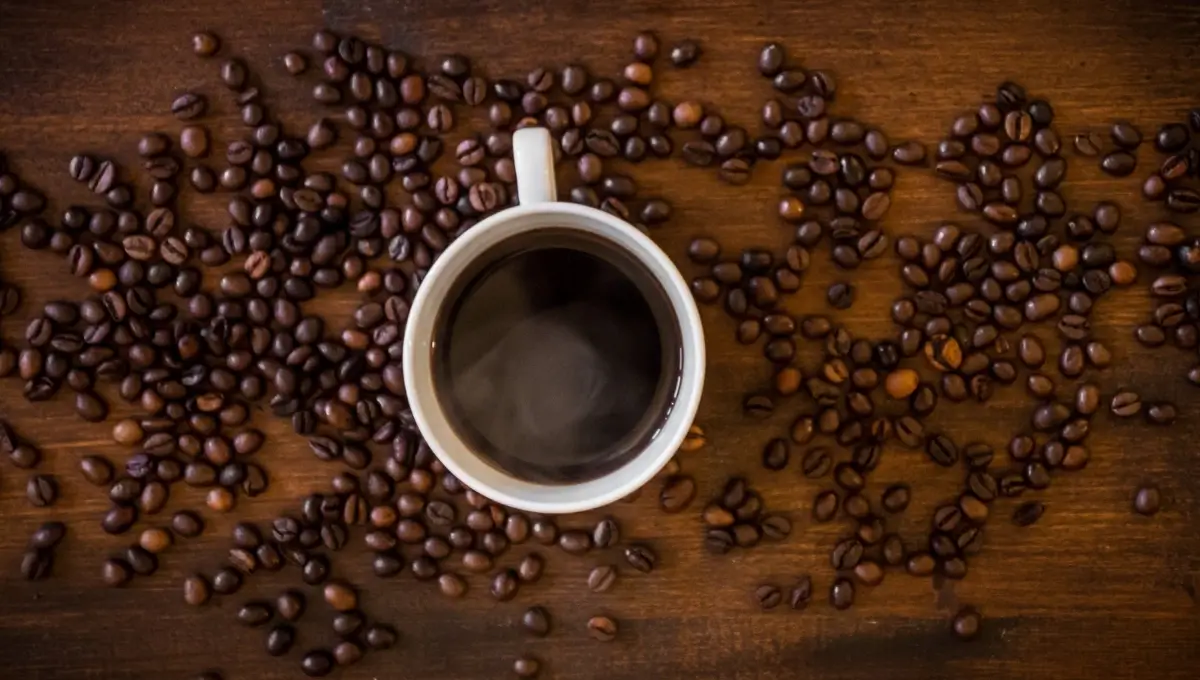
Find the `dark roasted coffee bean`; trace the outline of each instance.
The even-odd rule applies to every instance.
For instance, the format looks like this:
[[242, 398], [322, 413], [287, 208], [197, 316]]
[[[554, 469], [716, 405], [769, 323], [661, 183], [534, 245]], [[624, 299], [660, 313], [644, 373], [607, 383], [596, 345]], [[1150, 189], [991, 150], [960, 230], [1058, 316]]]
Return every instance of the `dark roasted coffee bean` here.
[[1153, 516], [1161, 509], [1161, 494], [1157, 487], [1151, 486], [1143, 486], [1136, 491], [1133, 503], [1134, 510], [1139, 514], [1146, 516]]
[[301, 661], [301, 669], [304, 674], [310, 677], [322, 677], [331, 673], [334, 668], [334, 658], [328, 651], [321, 649], [316, 649], [305, 653]]
[[842, 540], [835, 545], [830, 555], [830, 560], [834, 569], [839, 571], [852, 570], [862, 560], [864, 549], [862, 542], [855, 538]]
[[30, 504], [36, 507], [48, 507], [54, 504], [58, 495], [58, 487], [57, 483], [52, 475], [39, 474], [29, 478], [26, 487], [26, 496]]
[[528, 609], [522, 614], [521, 623], [523, 628], [532, 635], [536, 637], [545, 637], [550, 631], [550, 617], [548, 611], [544, 608], [540, 606], [535, 606]]
[[854, 597], [854, 587], [853, 582], [845, 578], [839, 578], [832, 584], [829, 596], [829, 602], [835, 609], [842, 610], [847, 609], [853, 605]]
[[1115, 151], [1104, 156], [1101, 162], [1101, 167], [1103, 171], [1110, 175], [1118, 177], [1123, 177], [1132, 174], [1136, 167], [1136, 159], [1131, 153], [1124, 151]]
[[959, 456], [958, 448], [949, 437], [943, 434], [939, 434], [929, 438], [926, 444], [926, 451], [932, 461], [944, 467], [949, 467], [957, 463]]
[[955, 616], [952, 622], [951, 629], [955, 636], [962, 640], [969, 640], [973, 639], [979, 635], [982, 624], [982, 618], [978, 611], [971, 607], [963, 607]]
[[1044, 504], [1038, 501], [1028, 501], [1018, 506], [1014, 511], [1012, 518], [1012, 522], [1019, 527], [1027, 527], [1037, 522], [1043, 516], [1045, 509]]
[[770, 610], [782, 603], [782, 593], [779, 587], [771, 584], [765, 584], [756, 588], [754, 593], [755, 599], [759, 607], [764, 610]]
[[643, 573], [648, 573], [652, 571], [656, 565], [658, 560], [656, 553], [647, 546], [643, 545], [632, 545], [624, 549], [624, 555], [627, 562], [636, 570]]
[[911, 497], [911, 493], [909, 487], [903, 484], [897, 484], [889, 487], [883, 492], [881, 499], [881, 503], [884, 509], [890, 513], [899, 513], [904, 511], [908, 506]]

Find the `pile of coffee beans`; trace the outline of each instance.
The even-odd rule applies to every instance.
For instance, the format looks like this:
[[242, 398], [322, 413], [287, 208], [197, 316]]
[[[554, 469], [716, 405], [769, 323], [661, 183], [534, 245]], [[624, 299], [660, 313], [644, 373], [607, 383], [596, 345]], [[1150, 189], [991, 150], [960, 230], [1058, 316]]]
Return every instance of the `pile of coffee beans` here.
[[[736, 548], [750, 549], [757, 545], [764, 539], [770, 541], [782, 541], [791, 534], [792, 525], [785, 515], [766, 513], [761, 496], [750, 488], [744, 478], [736, 477], [728, 480], [721, 495], [706, 505], [701, 514], [705, 527], [705, 547], [712, 554], [725, 554]], [[781, 440], [774, 440], [786, 447], [788, 442]]]
[[[1054, 472], [1081, 470], [1091, 457], [1086, 444], [1092, 416], [1102, 407], [1102, 392], [1089, 373], [1109, 367], [1112, 352], [1091, 333], [1090, 312], [1108, 291], [1135, 283], [1138, 265], [1117, 257], [1108, 238], [1120, 228], [1121, 212], [1115, 203], [1101, 202], [1087, 212], [1072, 212], [1058, 190], [1068, 171], [1050, 102], [1028, 96], [1020, 84], [1005, 81], [992, 100], [956, 118], [936, 151], [935, 174], [955, 183], [958, 208], [982, 216], [995, 230], [981, 233], [949, 221], [935, 227], [931, 239], [902, 235], [893, 239], [905, 292], [891, 305], [896, 334], [884, 339], [858, 338], [828, 315], [815, 314], [796, 319], [782, 307], [783, 296], [800, 291], [812, 248], [828, 233], [833, 239], [832, 260], [842, 270], [887, 253], [890, 238], [869, 223], [873, 215], [851, 209], [853, 189], [834, 210], [817, 216], [810, 208], [828, 203], [826, 187], [811, 191], [815, 177], [868, 178], [867, 186], [886, 193], [892, 178], [889, 168], [863, 169], [856, 154], [828, 155], [819, 148], [785, 170], [780, 217], [798, 225], [794, 242], [781, 254], [754, 247], [726, 259], [716, 238], [698, 238], [689, 245], [689, 259], [711, 270], [693, 281], [694, 297], [703, 304], [723, 299], [725, 311], [735, 320], [737, 341], [750, 346], [765, 338], [763, 353], [775, 369], [771, 389], [746, 394], [742, 408], [749, 418], [766, 418], [782, 401], [802, 393], [810, 404], [795, 417], [788, 436], [769, 439], [761, 453], [762, 467], [775, 473], [789, 467], [792, 446], [802, 447], [800, 470], [809, 480], [832, 477], [835, 487], [817, 491], [810, 508], [814, 522], [830, 522], [844, 515], [852, 530], [831, 549], [831, 565], [838, 576], [830, 585], [829, 600], [836, 609], [851, 607], [856, 587], [877, 586], [889, 566], [916, 576], [965, 577], [969, 558], [979, 553], [994, 501], [1047, 488]], [[907, 546], [888, 524], [907, 508], [911, 492], [905, 484], [888, 487], [876, 505], [862, 494], [883, 453], [892, 446], [924, 451], [935, 466], [964, 468], [963, 490], [957, 498], [934, 509], [928, 536], [917, 546]], [[1186, 270], [1156, 279], [1151, 291], [1165, 301], [1137, 335], [1142, 344], [1159, 346], [1173, 330], [1176, 344], [1189, 350], [1197, 345], [1191, 291], [1183, 278], [1200, 247], [1177, 225], [1159, 223], [1149, 228], [1141, 262]], [[942, 401], [987, 403], [999, 389], [1020, 383], [1034, 400], [1027, 429], [1012, 436], [1004, 466], [986, 442], [957, 442], [950, 432], [930, 431], [924, 423]], [[722, 496], [702, 510], [707, 548], [717, 554], [757, 544], [767, 531], [757, 523], [761, 507], [742, 479], [733, 479]], [[1119, 177], [1130, 174], [1141, 135], [1131, 123], [1119, 122], [1110, 131], [1117, 150], [1105, 154], [1102, 169]], [[855, 122], [853, 134], [836, 134], [829, 134], [836, 142], [863, 143], [871, 160], [883, 160], [886, 148]], [[1124, 387], [1110, 398], [1111, 412], [1124, 418], [1144, 411], [1137, 392]], [[1041, 501], [1027, 500], [1012, 510], [1012, 523], [1024, 528], [1036, 523], [1046, 510]], [[853, 304], [854, 285], [837, 281], [825, 293], [830, 308], [841, 310]], [[823, 362], [815, 367], [796, 363], [798, 340], [822, 344]], [[955, 619], [954, 631], [965, 640], [975, 636], [982, 620], [973, 608]], [[1161, 401], [1144, 409], [1148, 422], [1165, 425], [1176, 417], [1175, 405]], [[767, 610], [782, 602], [782, 589], [768, 583], [755, 589], [755, 600]], [[1074, 138], [1076, 154], [1098, 157], [1105, 147], [1094, 134]], [[1039, 326], [1054, 327], [1058, 377], [1053, 376]], [[1135, 508], [1145, 515], [1158, 510], [1157, 489], [1138, 490]], [[907, 143], [892, 149], [891, 158], [900, 163], [921, 163], [925, 156]], [[1060, 382], [1074, 387], [1071, 400], [1056, 400]], [[762, 54], [767, 63], [783, 53], [771, 45]], [[826, 137], [818, 133], [807, 140], [818, 146]]]
[[[764, 248], [747, 248], [733, 257], [725, 257], [720, 244], [712, 238], [696, 238], [688, 247], [688, 256], [694, 263], [708, 267], [708, 274], [695, 277], [690, 285], [697, 300], [706, 303], [722, 300], [728, 314], [739, 321], [736, 338], [749, 346], [767, 333], [763, 353], [772, 363], [785, 364], [795, 356], [794, 323], [786, 314], [777, 313], [785, 296], [798, 292], [811, 260], [811, 251], [828, 234], [832, 242], [830, 257], [841, 268], [854, 269], [863, 261], [885, 255], [890, 241], [877, 224], [889, 210], [896, 172], [882, 163], [889, 158], [900, 164], [915, 165], [925, 162], [926, 149], [916, 141], [892, 145], [881, 130], [850, 118], [833, 118], [831, 107], [837, 91], [833, 75], [821, 70], [806, 71], [788, 64], [784, 48], [775, 42], [762, 48], [758, 68], [780, 94], [762, 104], [762, 124], [769, 131], [755, 139], [751, 151], [746, 150], [746, 133], [740, 128], [723, 129], [703, 116], [699, 104], [676, 106], [675, 119], [678, 124], [683, 106], [685, 123], [698, 126], [707, 140], [684, 144], [685, 159], [694, 164], [708, 164], [714, 157], [723, 159], [718, 176], [736, 185], [746, 181], [755, 159], [774, 160], [803, 147], [804, 161], [790, 164], [782, 172], [782, 185], [789, 193], [779, 200], [778, 213], [784, 224], [795, 231], [795, 243], [779, 258]], [[846, 309], [854, 302], [854, 289], [851, 283], [837, 282], [826, 293], [833, 308]], [[771, 409], [764, 397], [753, 408], [763, 415]]]
[[[1147, 225], [1137, 254], [1141, 264], [1156, 273], [1147, 288], [1156, 303], [1150, 321], [1135, 330], [1135, 338], [1145, 347], [1154, 348], [1170, 344], [1187, 352], [1200, 347], [1200, 290], [1196, 276], [1200, 271], [1200, 238], [1189, 234], [1186, 228], [1172, 221], [1159, 221]], [[1193, 186], [1200, 171], [1200, 149], [1193, 140], [1193, 136], [1200, 133], [1200, 108], [1190, 112], [1187, 123], [1168, 123], [1161, 126], [1154, 138], [1154, 147], [1160, 154], [1161, 162], [1158, 170], [1147, 177], [1143, 185], [1143, 195], [1150, 201], [1164, 201], [1167, 209], [1182, 216], [1200, 210], [1200, 192]], [[1170, 423], [1177, 415], [1174, 405], [1167, 403], [1144, 404], [1136, 391], [1126, 391], [1113, 396], [1112, 413], [1122, 417], [1129, 417], [1144, 412], [1147, 419], [1156, 423]], [[1189, 382], [1200, 386], [1200, 363], [1187, 372]]]
[[[109, 421], [109, 393], [133, 406], [139, 415], [112, 423], [111, 438], [130, 452], [121, 462], [90, 453], [79, 458], [80, 476], [112, 501], [99, 526], [113, 536], [140, 529], [135, 541], [100, 564], [103, 581], [114, 588], [156, 573], [159, 555], [206, 530], [205, 516], [193, 509], [174, 510], [167, 526], [148, 522], [165, 512], [176, 484], [205, 490], [206, 513], [229, 513], [266, 490], [271, 478], [260, 456], [267, 439], [250, 421], [262, 405], [306, 438], [312, 455], [335, 466], [328, 487], [266, 525], [235, 524], [225, 566], [183, 580], [183, 600], [196, 607], [238, 593], [253, 573], [291, 567], [333, 607], [335, 644], [304, 651], [299, 669], [320, 677], [398, 642], [397, 630], [365, 614], [358, 587], [339, 579], [333, 558], [360, 532], [377, 577], [390, 580], [405, 571], [450, 599], [468, 596], [474, 582], [500, 602], [534, 588], [547, 565], [543, 552], [525, 551], [511, 568], [500, 560], [528, 542], [592, 563], [585, 585], [593, 594], [611, 591], [621, 571], [651, 573], [660, 561], [653, 546], [625, 541], [615, 519], [570, 528], [490, 502], [446, 471], [417, 430], [405, 396], [401, 346], [412, 297], [441, 251], [479, 221], [517, 202], [511, 132], [535, 124], [549, 129], [568, 198], [652, 230], [670, 219], [673, 207], [613, 166], [675, 156], [734, 185], [746, 184], [758, 163], [789, 156], [776, 212], [795, 238], [782, 254], [754, 246], [730, 256], [712, 236], [693, 240], [686, 254], [701, 270], [691, 283], [697, 301], [723, 304], [743, 345], [758, 344], [774, 372], [770, 386], [745, 396], [743, 411], [764, 418], [796, 395], [807, 395], [788, 433], [764, 444], [760, 464], [772, 473], [788, 469], [794, 446], [805, 478], [833, 482], [814, 496], [811, 513], [818, 523], [845, 517], [849, 530], [831, 549], [830, 605], [851, 608], [857, 587], [877, 587], [888, 569], [960, 580], [980, 548], [995, 501], [1048, 487], [1053, 473], [1084, 468], [1091, 420], [1104, 396], [1087, 374], [1110, 364], [1111, 352], [1091, 336], [1089, 313], [1105, 292], [1135, 282], [1138, 267], [1117, 257], [1106, 238], [1120, 227], [1120, 210], [1111, 202], [1073, 213], [1057, 190], [1067, 171], [1051, 105], [1012, 82], [1001, 83], [994, 99], [957, 118], [937, 148], [934, 173], [955, 183], [958, 206], [993, 225], [990, 234], [944, 222], [926, 239], [883, 232], [899, 166], [926, 165], [927, 148], [916, 140], [892, 143], [880, 128], [832, 114], [838, 88], [832, 73], [800, 68], [776, 42], [762, 48], [756, 66], [776, 91], [762, 106], [761, 133], [754, 135], [700, 101], [667, 102], [655, 95], [656, 67], [688, 68], [702, 56], [699, 44], [686, 39], [664, 50], [653, 33], [638, 34], [619, 78], [598, 77], [579, 65], [534, 69], [518, 78], [487, 78], [463, 55], [446, 55], [427, 63], [354, 36], [320, 30], [309, 47], [281, 55], [288, 74], [311, 80], [311, 96], [325, 113], [305, 131], [288, 130], [268, 109], [254, 72], [210, 33], [195, 34], [190, 48], [213, 66], [224, 91], [217, 96], [195, 87], [164, 103], [172, 127], [144, 133], [136, 143], [141, 169], [82, 152], [66, 168], [96, 199], [47, 218], [45, 200], [0, 164], [0, 231], [18, 227], [24, 247], [58, 254], [93, 293], [80, 301], [49, 301], [26, 327], [22, 347], [0, 347], [0, 377], [16, 376], [31, 403], [70, 390], [78, 417], [91, 424]], [[894, 250], [905, 289], [892, 307], [895, 337], [860, 338], [826, 314], [795, 318], [784, 309], [823, 241], [835, 266], [847, 272]], [[1137, 337], [1145, 344], [1196, 347], [1200, 299], [1190, 281], [1200, 246], [1175, 224], [1148, 227], [1142, 265], [1175, 269], [1150, 285], [1162, 302]], [[922, 545], [907, 546], [889, 525], [909, 505], [909, 486], [890, 485], [875, 502], [864, 493], [869, 476], [890, 445], [924, 451], [932, 464], [964, 471], [963, 492], [935, 510]], [[1028, 430], [1013, 435], [1004, 468], [990, 446], [926, 428], [940, 400], [986, 402], [1000, 389], [1023, 382], [1034, 403]], [[789, 538], [792, 526], [738, 476], [701, 510], [706, 548], [715, 555]], [[1169, 156], [1145, 193], [1184, 213], [1200, 206], [1182, 183], [1200, 167], [1184, 126], [1164, 126], [1155, 146]], [[287, 656], [306, 608], [305, 594], [288, 588], [272, 601], [246, 601], [234, 609], [239, 624], [264, 630], [267, 654]], [[1110, 130], [1114, 151], [1095, 133], [1073, 138], [1075, 153], [1098, 157], [1109, 174], [1130, 175], [1141, 133], [1123, 121]], [[227, 195], [228, 224], [217, 234], [191, 224], [178, 205], [184, 191]], [[32, 537], [20, 570], [30, 580], [47, 577], [66, 526], [48, 521]], [[688, 509], [699, 491], [677, 456], [660, 475], [657, 504], [668, 514]], [[346, 329], [303, 311], [303, 303], [348, 284], [363, 296]], [[766, 583], [753, 589], [757, 607], [804, 609], [812, 600], [813, 579], [807, 574], [788, 586]], [[1176, 408], [1124, 388], [1109, 399], [1111, 413], [1170, 423]], [[213, 96], [232, 99], [245, 129], [231, 140], [218, 139], [206, 122]], [[41, 454], [0, 422], [0, 451], [19, 469], [36, 469]], [[31, 472], [25, 487], [32, 506], [54, 505], [59, 480]], [[578, 633], [611, 642], [621, 627], [614, 615], [598, 611]], [[855, 283], [840, 279], [824, 292], [831, 310], [845, 310], [856, 302]], [[1053, 378], [1036, 324], [1053, 325], [1062, 342]], [[954, 635], [970, 640], [983, 625], [978, 611], [967, 607], [953, 619]], [[519, 624], [534, 637], [550, 634], [550, 612], [534, 605]], [[1046, 512], [1040, 500], [1026, 500], [1011, 512], [1014, 525], [1030, 527]], [[1133, 509], [1150, 516], [1162, 505], [1157, 487], [1137, 489]], [[310, 160], [348, 146], [337, 174], [309, 170]], [[22, 302], [0, 273], [0, 322]], [[798, 342], [821, 344], [820, 366], [798, 365]], [[538, 675], [540, 660], [524, 654], [511, 667], [520, 678]], [[705, 430], [693, 425], [680, 453], [704, 449]], [[1055, 400], [1059, 381], [1076, 381], [1070, 402]]]
[[1200, 108], [1189, 112], [1187, 123], [1169, 123], [1161, 126], [1154, 140], [1155, 149], [1163, 156], [1157, 171], [1147, 176], [1142, 185], [1143, 196], [1152, 201], [1163, 201], [1168, 209], [1176, 213], [1187, 214], [1193, 213], [1200, 209], [1200, 194], [1195, 185], [1195, 179], [1200, 173], [1200, 149], [1193, 139], [1193, 135], [1200, 134]]

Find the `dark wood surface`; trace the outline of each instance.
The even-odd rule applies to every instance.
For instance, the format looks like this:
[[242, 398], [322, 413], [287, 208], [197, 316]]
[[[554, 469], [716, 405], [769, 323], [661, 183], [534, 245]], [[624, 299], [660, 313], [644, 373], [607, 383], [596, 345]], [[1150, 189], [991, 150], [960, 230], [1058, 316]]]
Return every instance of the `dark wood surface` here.
[[[673, 517], [655, 510], [656, 484], [639, 501], [611, 509], [628, 536], [656, 546], [662, 567], [649, 576], [626, 573], [611, 594], [587, 594], [582, 581], [592, 564], [621, 559], [614, 553], [575, 558], [530, 544], [510, 550], [503, 565], [534, 549], [549, 555], [548, 575], [512, 602], [495, 604], [475, 577], [469, 598], [452, 603], [408, 575], [386, 583], [371, 576], [369, 558], [356, 547], [336, 556], [335, 571], [362, 587], [368, 613], [400, 628], [404, 642], [341, 675], [356, 678], [505, 678], [517, 653], [535, 653], [553, 678], [1193, 678], [1200, 662], [1199, 401], [1181, 375], [1195, 358], [1168, 347], [1152, 354], [1132, 343], [1131, 332], [1153, 309], [1141, 284], [1106, 297], [1094, 312], [1095, 334], [1115, 348], [1115, 366], [1095, 377], [1108, 397], [1118, 385], [1136, 387], [1149, 399], [1173, 399], [1180, 407], [1179, 423], [1168, 429], [1097, 416], [1087, 470], [1055, 478], [1042, 522], [1022, 531], [1006, 522], [1014, 501], [997, 502], [985, 549], [964, 581], [934, 588], [929, 581], [891, 572], [880, 588], [861, 589], [854, 609], [838, 613], [823, 602], [832, 577], [826, 554], [844, 525], [810, 525], [807, 507], [820, 486], [791, 469], [774, 475], [760, 469], [758, 450], [807, 405], [789, 401], [766, 423], [746, 423], [738, 412], [741, 396], [770, 377], [759, 351], [734, 344], [732, 323], [714, 307], [703, 311], [710, 351], [708, 384], [699, 419], [711, 434], [711, 447], [682, 461], [701, 487], [693, 509]], [[666, 44], [687, 37], [702, 41], [704, 58], [690, 71], [657, 68], [667, 100], [696, 96], [753, 129], [770, 85], [753, 70], [758, 47], [780, 39], [801, 65], [831, 69], [839, 78], [837, 112], [880, 125], [892, 137], [935, 142], [958, 112], [977, 106], [1002, 79], [1016, 79], [1053, 103], [1063, 135], [1129, 118], [1148, 133], [1195, 105], [1200, 8], [1191, 2], [990, 2], [841, 0], [805, 2], [420, 2], [281, 0], [250, 2], [2, 2], [0, 6], [0, 145], [19, 174], [48, 193], [54, 210], [91, 199], [65, 173], [71, 154], [87, 150], [131, 164], [140, 132], [179, 129], [167, 111], [172, 96], [187, 88], [209, 93], [218, 141], [237, 131], [231, 98], [216, 79], [216, 62], [195, 59], [187, 38], [198, 28], [212, 29], [262, 77], [270, 105], [292, 129], [304, 129], [319, 111], [306, 95], [315, 75], [295, 82], [281, 68], [284, 51], [307, 47], [315, 27], [354, 32], [423, 57], [462, 51], [492, 78], [580, 60], [596, 74], [617, 75], [637, 29], [654, 28]], [[295, 570], [255, 577], [242, 593], [196, 610], [181, 602], [182, 576], [222, 564], [233, 517], [207, 514], [210, 531], [163, 554], [159, 573], [118, 590], [102, 587], [98, 563], [132, 539], [104, 535], [97, 524], [107, 500], [76, 473], [79, 455], [95, 451], [122, 461], [129, 453], [110, 443], [108, 426], [81, 423], [65, 397], [31, 407], [14, 379], [0, 382], [0, 415], [46, 452], [43, 468], [61, 479], [62, 500], [50, 510], [31, 509], [23, 498], [27, 471], [0, 468], [0, 678], [180, 678], [218, 667], [231, 679], [297, 677], [300, 650], [335, 641], [315, 589], [296, 649], [282, 660], [263, 653], [264, 631], [240, 629], [232, 615], [241, 601], [300, 585]], [[766, 164], [748, 187], [731, 188], [675, 159], [633, 169], [645, 192], [670, 199], [675, 217], [654, 235], [688, 274], [682, 246], [697, 233], [717, 236], [730, 248], [759, 244], [781, 249], [791, 236], [774, 215], [780, 163]], [[790, 513], [797, 529], [786, 542], [719, 558], [703, 552], [698, 509], [731, 474], [746, 474], [772, 509]], [[259, 456], [272, 476], [270, 491], [239, 506], [236, 518], [265, 520], [293, 508], [305, 493], [326, 489], [333, 468], [314, 459], [282, 421], [256, 414], [271, 443]], [[0, 236], [0, 270], [28, 294], [20, 313], [0, 330], [13, 343], [41, 302], [87, 294], [56, 256], [22, 250], [16, 230]], [[1106, 179], [1093, 163], [1074, 159], [1065, 194], [1073, 210], [1089, 210], [1098, 199], [1116, 200], [1127, 215], [1114, 243], [1131, 258], [1144, 224], [1161, 215], [1138, 198], [1136, 178]], [[1019, 387], [1003, 388], [988, 405], [941, 406], [931, 420], [960, 441], [982, 440], [1000, 449], [1028, 421], [1028, 399]], [[922, 454], [889, 449], [868, 490], [873, 495], [894, 479], [912, 483], [915, 503], [896, 527], [907, 537], [921, 534], [932, 508], [955, 491], [959, 475], [934, 468]], [[923, 171], [902, 172], [884, 228], [891, 234], [928, 233], [943, 218], [976, 224], [956, 211], [952, 190]], [[891, 331], [886, 309], [898, 291], [897, 260], [890, 256], [854, 272], [860, 302], [836, 317], [857, 334], [879, 337]], [[30, 531], [50, 517], [70, 525], [51, 580], [32, 584], [21, 581], [17, 565]], [[811, 572], [818, 592], [809, 611], [758, 612], [750, 593], [762, 581], [786, 584]], [[825, 312], [824, 288], [839, 276], [822, 251], [791, 312]], [[979, 607], [987, 619], [980, 639], [964, 645], [951, 637], [947, 622], [961, 602]], [[556, 624], [550, 638], [530, 641], [513, 624], [532, 603], [548, 606]], [[1130, 512], [1132, 492], [1145, 481], [1164, 489], [1164, 511], [1150, 519]], [[595, 643], [583, 630], [585, 619], [602, 611], [619, 618], [622, 632], [613, 644]], [[355, 305], [356, 293], [339, 289], [308, 306], [341, 324]], [[214, 229], [224, 226], [218, 201], [185, 200], [186, 220]], [[169, 509], [203, 506], [198, 492], [174, 495]], [[588, 526], [600, 513], [563, 519], [564, 526]], [[806, 345], [801, 356], [811, 368], [820, 350]]]

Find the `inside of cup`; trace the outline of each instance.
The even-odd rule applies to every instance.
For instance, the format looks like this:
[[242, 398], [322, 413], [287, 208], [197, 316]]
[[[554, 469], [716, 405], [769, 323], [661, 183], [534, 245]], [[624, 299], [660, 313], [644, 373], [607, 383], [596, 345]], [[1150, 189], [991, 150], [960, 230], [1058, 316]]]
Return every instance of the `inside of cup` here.
[[[451, 245], [426, 276], [415, 300], [406, 331], [404, 364], [409, 402], [424, 437], [448, 469], [471, 488], [501, 503], [534, 512], [570, 512], [599, 506], [619, 499], [644, 484], [667, 462], [686, 433], [698, 404], [704, 368], [703, 341], [698, 315], [685, 282], [668, 258], [649, 238], [631, 226], [597, 210], [564, 202], [515, 207], [480, 223]], [[434, 369], [439, 313], [475, 260], [508, 240], [528, 232], [550, 229], [574, 230], [606, 240], [635, 258], [663, 289], [677, 320], [683, 352], [678, 364], [679, 378], [673, 385], [672, 406], [656, 435], [623, 465], [596, 478], [576, 483], [541, 483], [514, 476], [480, 455], [456, 430], [437, 395]]]

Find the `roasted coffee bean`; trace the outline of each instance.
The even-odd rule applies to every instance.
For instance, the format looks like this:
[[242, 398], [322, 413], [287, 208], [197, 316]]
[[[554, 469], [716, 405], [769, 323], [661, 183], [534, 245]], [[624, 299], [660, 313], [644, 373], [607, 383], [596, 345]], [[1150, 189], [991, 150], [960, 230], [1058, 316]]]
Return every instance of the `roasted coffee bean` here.
[[792, 526], [789, 520], [781, 515], [769, 515], [764, 517], [760, 521], [760, 525], [763, 537], [768, 540], [777, 541], [783, 540], [790, 535]]
[[26, 487], [26, 496], [29, 503], [35, 507], [48, 507], [54, 505], [58, 496], [58, 485], [53, 475], [39, 474], [29, 478]]
[[1103, 147], [1103, 140], [1096, 132], [1089, 132], [1076, 135], [1071, 139], [1076, 153], [1083, 156], [1094, 157], [1100, 154]]
[[883, 493], [881, 499], [881, 503], [884, 509], [890, 513], [899, 513], [904, 511], [908, 506], [911, 497], [911, 493], [909, 487], [903, 484], [895, 484], [887, 488]]
[[764, 467], [770, 470], [777, 471], [784, 469], [788, 462], [790, 455], [790, 446], [787, 440], [780, 438], [775, 438], [769, 442], [764, 449], [762, 455], [762, 463]]
[[[696, 490], [695, 482], [690, 476], [674, 475], [665, 480], [659, 496], [659, 506], [666, 512], [672, 513], [681, 511], [687, 507], [695, 496]], [[609, 547], [616, 542], [616, 537], [615, 523], [613, 530], [607, 533], [611, 539], [602, 544], [600, 540], [600, 524], [595, 531], [592, 539], [599, 548]]]
[[[177, 97], [171, 104], [171, 112], [180, 120], [188, 121], [200, 117], [207, 111], [207, 100], [202, 94], [187, 92]], [[140, 154], [147, 157], [161, 154], [166, 150], [165, 143], [152, 147], [139, 143], [139, 150]]]
[[[832, 468], [832, 458], [828, 450], [823, 447], [814, 447], [806, 452], [802, 462], [802, 470], [805, 476], [811, 479], [823, 477], [829, 473]], [[811, 432], [811, 421], [808, 421], [809, 432]]]
[[955, 636], [963, 640], [968, 640], [973, 639], [979, 635], [982, 625], [982, 617], [974, 608], [968, 607], [963, 607], [955, 616], [952, 622], [951, 628]]
[[522, 615], [521, 622], [523, 628], [532, 635], [536, 637], [544, 637], [549, 634], [551, 625], [549, 613], [544, 607], [538, 606], [528, 608]]
[[1120, 417], [1129, 417], [1138, 414], [1142, 408], [1142, 402], [1140, 397], [1136, 392], [1128, 391], [1121, 391], [1114, 395], [1110, 403], [1110, 409], [1113, 415]]
[[949, 467], [958, 462], [959, 456], [958, 447], [945, 434], [938, 434], [928, 439], [926, 443], [926, 451], [931, 460], [944, 467]]
[[601, 565], [592, 569], [587, 578], [587, 585], [590, 591], [597, 593], [601, 593], [609, 591], [613, 586], [617, 577], [617, 572], [615, 568], [609, 565]]
[[1014, 511], [1012, 518], [1012, 522], [1019, 527], [1027, 527], [1037, 522], [1043, 516], [1045, 509], [1044, 504], [1038, 501], [1028, 501], [1018, 506]]
[[1172, 423], [1176, 419], [1177, 413], [1176, 407], [1172, 404], [1168, 402], [1162, 402], [1160, 403], [1150, 404], [1146, 410], [1146, 414], [1147, 420], [1153, 424], [1165, 425]]
[[618, 630], [618, 625], [616, 621], [610, 617], [606, 616], [593, 616], [587, 622], [587, 629], [588, 633], [593, 639], [604, 642], [612, 641], [616, 637]]
[[1101, 167], [1103, 171], [1110, 175], [1118, 177], [1123, 177], [1132, 174], [1136, 167], [1136, 158], [1131, 154], [1125, 151], [1115, 151], [1104, 156], [1101, 162]]
[[1157, 487], [1151, 486], [1143, 486], [1136, 491], [1133, 503], [1134, 510], [1139, 514], [1146, 516], [1153, 516], [1161, 509], [1161, 494]]
[[854, 585], [849, 579], [843, 578], [836, 579], [830, 589], [829, 600], [830, 604], [836, 609], [841, 610], [847, 609], [853, 605], [854, 597]]
[[187, 604], [194, 606], [199, 606], [208, 602], [211, 596], [211, 587], [206, 577], [199, 574], [194, 574], [185, 578], [183, 587], [184, 599]]
[[328, 651], [321, 649], [317, 649], [306, 652], [302, 658], [300, 666], [303, 673], [310, 677], [322, 677], [327, 675], [333, 671], [335, 662], [334, 658]]
[[632, 545], [624, 549], [624, 556], [628, 564], [638, 571], [644, 573], [650, 573], [655, 567], [658, 560], [656, 553], [647, 546], [643, 545]]
[[783, 599], [781, 589], [777, 586], [769, 584], [765, 584], [756, 588], [754, 593], [755, 599], [759, 607], [764, 610], [769, 610], [774, 608], [781, 604]]
[[843, 540], [836, 544], [830, 554], [831, 563], [834, 569], [840, 571], [853, 569], [862, 560], [864, 549], [862, 542], [855, 538]]

